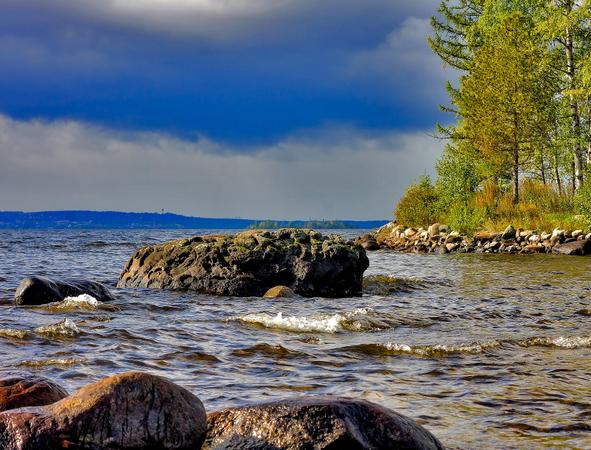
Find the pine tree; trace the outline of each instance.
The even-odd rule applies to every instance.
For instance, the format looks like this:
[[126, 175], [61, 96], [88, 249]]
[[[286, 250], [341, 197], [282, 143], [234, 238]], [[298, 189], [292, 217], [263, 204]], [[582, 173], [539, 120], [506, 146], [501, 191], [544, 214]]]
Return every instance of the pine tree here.
[[511, 179], [513, 203], [519, 203], [519, 175], [524, 162], [530, 158], [546, 132], [554, 99], [554, 90], [549, 73], [547, 53], [534, 38], [530, 23], [522, 13], [512, 13], [500, 21], [499, 25], [492, 27], [487, 35], [482, 48], [476, 52], [470, 73], [462, 78], [458, 95], [454, 100], [461, 120], [454, 136], [455, 140], [468, 140], [478, 153], [491, 167], [494, 174]]

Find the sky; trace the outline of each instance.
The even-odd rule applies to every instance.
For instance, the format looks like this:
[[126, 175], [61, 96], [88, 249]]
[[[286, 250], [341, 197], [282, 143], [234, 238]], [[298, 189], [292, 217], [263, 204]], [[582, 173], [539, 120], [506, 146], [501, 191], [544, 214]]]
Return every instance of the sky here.
[[436, 0], [76, 0], [0, 0], [0, 210], [35, 210], [80, 209], [138, 211], [167, 211], [197, 216], [290, 219], [388, 219], [406, 185], [424, 173], [431, 174], [444, 144], [433, 137], [435, 121], [443, 119], [437, 105], [445, 101], [444, 81], [450, 77], [428, 47], [429, 19], [438, 6]]

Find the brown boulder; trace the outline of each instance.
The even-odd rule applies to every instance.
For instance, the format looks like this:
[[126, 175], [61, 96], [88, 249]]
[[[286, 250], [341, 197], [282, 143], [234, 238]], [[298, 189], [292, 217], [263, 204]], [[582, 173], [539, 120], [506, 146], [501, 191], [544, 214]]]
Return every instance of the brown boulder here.
[[210, 414], [208, 418], [208, 430], [204, 449], [297, 450], [311, 449], [384, 450], [404, 449], [409, 450], [440, 450], [444, 448], [432, 434], [409, 418], [367, 401], [338, 398], [302, 398], [228, 409]]
[[24, 407], [49, 405], [65, 398], [68, 394], [65, 389], [48, 379], [30, 375], [28, 376], [13, 376], [6, 378], [0, 380], [0, 412], [12, 409]]
[[171, 449], [192, 450], [200, 448], [205, 436], [206, 418], [204, 407], [198, 398], [186, 390], [160, 377], [136, 372], [130, 372], [113, 376], [87, 386], [59, 402], [46, 406], [16, 409], [0, 413], [0, 448], [4, 450], [55, 450], [64, 448], [125, 450], [140, 449], [163, 450]]

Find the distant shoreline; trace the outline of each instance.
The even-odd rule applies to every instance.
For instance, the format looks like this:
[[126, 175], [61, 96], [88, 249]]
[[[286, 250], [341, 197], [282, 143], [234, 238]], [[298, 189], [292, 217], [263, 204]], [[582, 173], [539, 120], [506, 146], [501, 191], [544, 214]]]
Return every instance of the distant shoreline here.
[[225, 229], [223, 230], [259, 228], [266, 223], [273, 224], [273, 228], [289, 227], [298, 228], [312, 227], [316, 229], [372, 229], [379, 228], [389, 222], [388, 220], [369, 220], [365, 221], [347, 220], [313, 220], [277, 221], [231, 218], [210, 218], [186, 216], [170, 213], [147, 213], [80, 210], [82, 211], [44, 211], [36, 212], [0, 211], [0, 229], [172, 229]]

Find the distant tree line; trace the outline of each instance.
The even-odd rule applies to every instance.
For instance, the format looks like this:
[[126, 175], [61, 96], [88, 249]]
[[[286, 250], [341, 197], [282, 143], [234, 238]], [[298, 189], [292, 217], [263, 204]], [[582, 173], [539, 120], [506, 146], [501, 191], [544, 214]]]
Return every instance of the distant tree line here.
[[[454, 117], [452, 124], [438, 125], [438, 135], [448, 141], [443, 155], [437, 164], [437, 180], [424, 178], [410, 186], [395, 213], [398, 220], [413, 222], [444, 220], [457, 228], [468, 230], [507, 220], [520, 221], [526, 226], [543, 224], [549, 226], [574, 217], [579, 214], [591, 219], [591, 0], [443, 0], [431, 22], [433, 32], [428, 41], [434, 52], [459, 75], [457, 81], [446, 84], [450, 104], [440, 107]], [[422, 202], [430, 204], [417, 217], [418, 209], [410, 207]]]
[[357, 226], [340, 221], [316, 221], [318, 220], [310, 221], [280, 221], [264, 220], [253, 224], [249, 227], [252, 229], [269, 229], [292, 228], [321, 229], [340, 229], [357, 228]]

